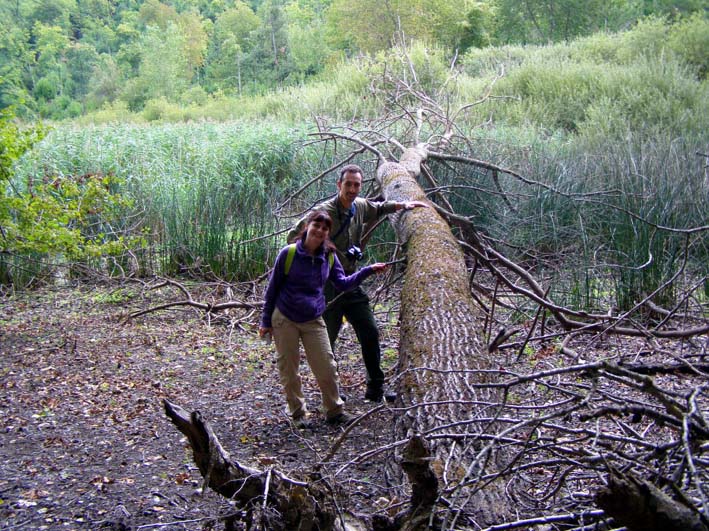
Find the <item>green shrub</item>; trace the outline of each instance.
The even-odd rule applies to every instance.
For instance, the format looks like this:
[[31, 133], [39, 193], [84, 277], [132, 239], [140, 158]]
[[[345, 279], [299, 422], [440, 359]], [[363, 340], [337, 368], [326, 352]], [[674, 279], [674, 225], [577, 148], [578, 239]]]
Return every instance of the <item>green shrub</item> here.
[[[465, 69], [470, 61], [470, 72], [487, 78], [504, 69], [506, 75], [495, 84], [494, 95], [515, 98], [491, 102], [477, 114], [471, 113], [471, 120], [482, 120], [493, 109], [497, 123], [504, 122], [517, 125], [528, 123], [551, 130], [561, 129], [586, 135], [595, 130], [622, 133], [626, 129], [647, 131], [651, 136], [655, 130], [668, 130], [677, 135], [696, 135], [707, 128], [707, 91], [679, 55], [668, 48], [669, 27], [663, 20], [649, 19], [630, 32], [614, 35], [598, 35], [567, 44], [544, 47], [508, 47], [488, 51], [480, 50], [468, 53], [464, 58]], [[686, 23], [694, 29], [687, 34], [700, 35], [704, 21], [697, 17]], [[702, 40], [698, 37], [687, 39], [688, 43]], [[628, 125], [620, 128], [623, 121]]]
[[39, 79], [35, 85], [33, 92], [34, 96], [38, 99], [49, 100], [53, 99], [56, 95], [60, 86], [60, 79], [55, 75]]
[[618, 34], [618, 58], [621, 63], [630, 63], [639, 58], [644, 57], [660, 58], [666, 50], [670, 28], [666, 20], [662, 18], [650, 17], [641, 21], [630, 31]]
[[680, 22], [672, 27], [670, 31], [669, 42], [669, 47], [684, 61], [689, 65], [697, 70], [697, 74], [700, 79], [706, 79], [709, 72], [709, 19], [697, 13], [687, 19]]

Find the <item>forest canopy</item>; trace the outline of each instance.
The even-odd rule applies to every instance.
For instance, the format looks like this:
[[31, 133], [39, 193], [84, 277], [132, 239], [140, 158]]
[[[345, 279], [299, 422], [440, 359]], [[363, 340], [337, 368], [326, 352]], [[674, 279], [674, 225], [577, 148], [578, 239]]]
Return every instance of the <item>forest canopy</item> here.
[[[707, 1], [626, 0], [602, 1], [561, 0], [556, 2], [493, 0], [394, 0], [389, 2], [330, 0], [144, 0], [18, 0], [0, 3], [0, 22], [5, 30], [0, 37], [0, 109], [14, 105], [22, 116], [57, 120], [73, 118], [102, 109], [123, 109], [134, 112], [165, 102], [180, 105], [200, 104], [224, 96], [263, 94], [271, 89], [331, 77], [333, 66], [345, 59], [379, 52], [402, 40], [415, 39], [443, 48], [449, 60], [470, 50], [491, 45], [542, 44], [565, 41], [600, 31], [609, 32], [628, 29], [649, 15], [673, 22], [695, 14], [706, 16]], [[701, 45], [693, 53], [703, 56]]]

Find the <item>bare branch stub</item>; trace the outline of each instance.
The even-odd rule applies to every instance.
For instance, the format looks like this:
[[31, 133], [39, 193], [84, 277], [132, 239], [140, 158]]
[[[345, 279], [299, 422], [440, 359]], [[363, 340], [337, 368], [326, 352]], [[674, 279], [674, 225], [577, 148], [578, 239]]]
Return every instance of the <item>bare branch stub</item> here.
[[273, 470], [261, 471], [232, 460], [222, 446], [212, 428], [199, 412], [188, 412], [176, 404], [165, 399], [164, 404], [165, 411], [170, 420], [188, 439], [192, 448], [194, 460], [205, 480], [206, 486], [225, 497], [236, 501], [246, 511], [260, 511], [262, 528], [276, 531], [293, 529], [314, 530], [334, 529], [338, 513], [330, 492], [321, 482], [313, 481], [305, 482], [293, 480]]

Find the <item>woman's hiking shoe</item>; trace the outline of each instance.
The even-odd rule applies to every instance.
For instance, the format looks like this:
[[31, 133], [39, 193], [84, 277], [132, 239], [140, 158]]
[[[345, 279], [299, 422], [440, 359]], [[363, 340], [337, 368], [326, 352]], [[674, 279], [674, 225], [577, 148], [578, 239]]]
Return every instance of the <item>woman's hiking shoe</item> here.
[[326, 422], [331, 425], [340, 426], [348, 426], [357, 418], [345, 412], [340, 413], [326, 419]]

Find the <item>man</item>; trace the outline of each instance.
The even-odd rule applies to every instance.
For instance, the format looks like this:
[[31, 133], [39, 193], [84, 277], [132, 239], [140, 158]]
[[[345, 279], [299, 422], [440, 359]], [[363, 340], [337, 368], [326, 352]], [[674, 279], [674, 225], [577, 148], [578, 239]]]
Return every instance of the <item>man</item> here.
[[[362, 187], [362, 170], [359, 166], [353, 164], [342, 167], [337, 182], [337, 195], [313, 208], [327, 211], [334, 222], [330, 232], [330, 240], [336, 245], [338, 257], [347, 275], [353, 274], [357, 268], [357, 261], [361, 259], [362, 238], [365, 226], [386, 215], [402, 210], [408, 210], [419, 207], [428, 207], [426, 203], [420, 201], [400, 202], [391, 201], [375, 202], [358, 197]], [[380, 403], [384, 397], [384, 375], [380, 365], [381, 357], [378, 328], [366, 294], [360, 287], [341, 295], [329, 282], [325, 289], [325, 296], [329, 306], [323, 315], [327, 328], [328, 335], [333, 351], [344, 317], [352, 325], [361, 347], [362, 355], [367, 374], [367, 386], [364, 399]], [[288, 241], [292, 242], [304, 225], [304, 217], [288, 235]], [[395, 394], [387, 394], [387, 399], [394, 400]]]

